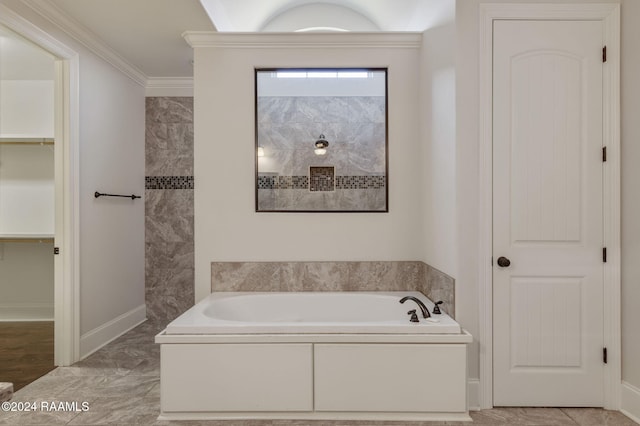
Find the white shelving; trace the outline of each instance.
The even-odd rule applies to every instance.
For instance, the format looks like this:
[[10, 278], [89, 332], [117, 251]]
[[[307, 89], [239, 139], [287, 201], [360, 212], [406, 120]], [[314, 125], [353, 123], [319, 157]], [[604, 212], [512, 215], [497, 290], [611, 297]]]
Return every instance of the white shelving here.
[[2, 27], [0, 31], [0, 134], [0, 321], [52, 321], [54, 314], [54, 243], [55, 165], [54, 161], [55, 109], [54, 94], [55, 58], [43, 50]]
[[51, 321], [53, 317], [53, 290], [54, 264], [53, 260], [55, 187], [54, 182], [54, 149], [51, 138], [25, 138], [8, 140], [3, 138], [0, 142], [0, 278], [0, 321]]
[[49, 145], [52, 139], [39, 139], [46, 146], [36, 142], [33, 138], [20, 141], [15, 139], [9, 140], [0, 138], [0, 236], [7, 235], [14, 239], [25, 239], [52, 238], [54, 231], [54, 206], [55, 196], [54, 173], [54, 152], [53, 147]]
[[25, 233], [23, 234], [0, 234], [0, 243], [9, 243], [14, 242], [18, 243], [25, 242], [50, 243], [54, 242], [54, 234], [29, 234]]
[[0, 146], [5, 145], [31, 146], [33, 145], [40, 146], [50, 145], [54, 145], [54, 139], [46, 137], [30, 137], [16, 136], [6, 135], [0, 134]]

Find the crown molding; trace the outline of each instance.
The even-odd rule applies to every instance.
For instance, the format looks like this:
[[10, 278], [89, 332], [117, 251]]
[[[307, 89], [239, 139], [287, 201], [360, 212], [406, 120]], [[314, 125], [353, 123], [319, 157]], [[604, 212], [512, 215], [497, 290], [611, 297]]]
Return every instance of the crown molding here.
[[68, 16], [50, 0], [22, 0], [23, 3], [58, 27], [63, 31], [90, 50], [95, 54], [109, 63], [141, 86], [145, 87], [147, 83], [147, 77], [142, 71], [122, 57], [84, 26]]
[[21, 35], [26, 37], [32, 42], [50, 52], [56, 52], [57, 55], [68, 59], [77, 57], [77, 53], [67, 46], [52, 38], [44, 31], [11, 9], [0, 3], [0, 23]]
[[309, 49], [316, 48], [398, 48], [420, 49], [422, 40], [422, 33], [418, 32], [363, 33], [357, 32], [335, 33], [252, 33], [222, 33], [206, 31], [188, 31], [181, 34], [191, 47], [196, 48], [203, 47], [226, 48], [290, 48], [294, 49], [299, 48]]
[[157, 88], [164, 89], [186, 89], [193, 88], [193, 77], [149, 77], [147, 80], [147, 88], [151, 88], [153, 89]]
[[192, 77], [170, 77], [166, 78], [162, 77], [148, 77], [145, 92], [145, 97], [166, 96], [193, 96], [194, 81]]

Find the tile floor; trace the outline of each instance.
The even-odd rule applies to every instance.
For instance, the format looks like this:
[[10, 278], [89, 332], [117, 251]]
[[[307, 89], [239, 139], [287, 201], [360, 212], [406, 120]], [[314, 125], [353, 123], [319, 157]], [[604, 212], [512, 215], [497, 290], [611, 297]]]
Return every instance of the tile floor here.
[[[34, 402], [89, 402], [89, 410], [85, 412], [0, 412], [0, 424], [17, 425], [160, 425], [263, 426], [322, 426], [326, 425], [381, 426], [425, 426], [468, 423], [347, 421], [341, 422], [313, 421], [208, 421], [196, 422], [158, 421], [160, 392], [159, 387], [159, 346], [154, 343], [154, 336], [163, 328], [155, 324], [148, 322], [137, 327], [82, 361], [70, 367], [58, 368], [20, 390], [14, 396], [13, 401]], [[637, 424], [620, 413], [598, 409], [536, 408], [498, 408], [471, 413], [474, 423], [480, 425], [530, 425], [631, 426]]]

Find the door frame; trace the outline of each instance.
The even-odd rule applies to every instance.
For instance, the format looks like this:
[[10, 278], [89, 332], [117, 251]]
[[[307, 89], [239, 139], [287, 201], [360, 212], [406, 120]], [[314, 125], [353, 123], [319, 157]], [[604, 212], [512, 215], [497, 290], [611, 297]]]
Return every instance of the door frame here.
[[0, 23], [55, 56], [54, 105], [55, 161], [55, 246], [60, 248], [60, 254], [55, 256], [54, 299], [54, 364], [60, 366], [70, 365], [79, 360], [80, 324], [79, 271], [79, 111], [79, 54], [4, 5], [0, 4]]
[[603, 313], [604, 317], [604, 344], [608, 349], [608, 361], [604, 369], [604, 409], [620, 410], [621, 395], [621, 357], [620, 226], [621, 201], [620, 196], [620, 4], [491, 4], [480, 4], [479, 41], [479, 203], [479, 268], [478, 272], [479, 288], [480, 393], [479, 400], [481, 409], [493, 408], [493, 273], [492, 260], [493, 240], [492, 154], [493, 128], [493, 24], [495, 20], [598, 20], [603, 22], [603, 37], [607, 50], [607, 62], [603, 69], [603, 143], [607, 148], [607, 158], [603, 173], [603, 226], [604, 244], [607, 249], [607, 261], [604, 265]]

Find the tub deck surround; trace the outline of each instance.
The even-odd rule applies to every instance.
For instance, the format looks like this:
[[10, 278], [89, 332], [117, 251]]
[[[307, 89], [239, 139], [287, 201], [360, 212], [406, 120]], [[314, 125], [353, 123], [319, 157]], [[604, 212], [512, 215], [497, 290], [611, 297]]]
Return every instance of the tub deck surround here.
[[415, 296], [432, 311], [434, 304], [419, 292], [334, 292], [252, 293], [246, 292], [214, 293], [168, 325], [154, 340], [161, 345], [161, 420], [224, 419], [407, 420], [470, 421], [467, 406], [467, 345], [473, 338], [446, 314], [431, 316], [439, 322], [428, 322], [420, 315], [420, 323], [410, 323], [407, 311], [417, 309], [415, 302], [398, 303], [403, 296]]
[[[310, 333], [323, 334], [385, 334], [390, 333], [413, 334], [457, 334], [461, 332], [459, 325], [445, 313], [438, 315], [434, 314], [428, 319], [423, 318], [416, 303], [410, 300], [402, 304], [398, 301], [405, 296], [413, 296], [422, 301], [428, 308], [429, 312], [433, 311], [434, 304], [419, 292], [289, 292], [281, 293], [219, 292], [212, 294], [169, 324], [166, 329], [166, 335], [183, 334], [302, 334]], [[418, 310], [419, 323], [409, 322], [410, 316], [406, 313], [411, 310]]]

